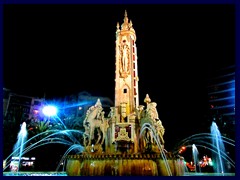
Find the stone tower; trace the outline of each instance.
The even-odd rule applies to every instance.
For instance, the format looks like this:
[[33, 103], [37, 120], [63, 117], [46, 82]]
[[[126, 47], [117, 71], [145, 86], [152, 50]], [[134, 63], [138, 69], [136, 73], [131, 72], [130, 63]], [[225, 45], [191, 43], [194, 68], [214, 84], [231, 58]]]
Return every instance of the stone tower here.
[[127, 13], [125, 10], [124, 20], [121, 26], [117, 22], [116, 38], [115, 45], [116, 43], [115, 78], [115, 107], [112, 107], [112, 110], [114, 118], [111, 119], [110, 128], [111, 126], [111, 143], [115, 144], [115, 147], [123, 151], [128, 151], [137, 152], [138, 143], [137, 142], [136, 121], [137, 123], [136, 109], [139, 105], [138, 84], [137, 58], [136, 37], [135, 31], [132, 25], [132, 21], [128, 19]]
[[123, 25], [122, 23], [121, 28], [117, 22], [116, 39], [116, 61], [115, 68], [116, 66], [115, 73], [115, 106], [118, 110], [121, 116], [121, 122], [126, 122], [126, 117], [130, 114], [134, 112], [136, 107], [138, 107], [139, 103], [138, 88], [138, 82], [137, 59], [137, 50], [135, 42], [136, 40], [136, 36], [135, 31], [132, 26], [132, 22], [128, 20], [127, 13], [125, 10], [124, 20]]

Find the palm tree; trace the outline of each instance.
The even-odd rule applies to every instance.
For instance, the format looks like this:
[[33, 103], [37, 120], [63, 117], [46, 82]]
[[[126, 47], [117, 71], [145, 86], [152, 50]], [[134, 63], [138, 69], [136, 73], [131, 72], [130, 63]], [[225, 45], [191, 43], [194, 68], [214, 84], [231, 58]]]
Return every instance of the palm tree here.
[[35, 135], [42, 133], [42, 132], [46, 132], [47, 130], [51, 129], [50, 121], [47, 119], [45, 118], [41, 120], [39, 119], [31, 119], [30, 123], [28, 125], [28, 137], [31, 138], [35, 136], [36, 136], [33, 140], [33, 141], [37, 141], [43, 138], [44, 135], [40, 136], [37, 136]]

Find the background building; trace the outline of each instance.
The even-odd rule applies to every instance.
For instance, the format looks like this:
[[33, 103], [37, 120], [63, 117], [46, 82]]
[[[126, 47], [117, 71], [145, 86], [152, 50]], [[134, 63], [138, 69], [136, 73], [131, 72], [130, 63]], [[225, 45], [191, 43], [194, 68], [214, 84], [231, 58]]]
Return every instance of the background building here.
[[212, 72], [211, 77], [208, 82], [208, 89], [209, 109], [209, 117], [216, 122], [222, 134], [223, 135], [229, 138], [235, 139], [235, 67], [233, 64], [232, 66], [228, 66], [224, 68], [220, 68], [216, 71]]
[[37, 116], [40, 111], [41, 107], [44, 105], [45, 99], [43, 98], [29, 97], [31, 96], [22, 95], [15, 93], [8, 89], [4, 88], [3, 89], [3, 116], [4, 121], [13, 121], [17, 124], [20, 124], [27, 119], [29, 119], [35, 116]]

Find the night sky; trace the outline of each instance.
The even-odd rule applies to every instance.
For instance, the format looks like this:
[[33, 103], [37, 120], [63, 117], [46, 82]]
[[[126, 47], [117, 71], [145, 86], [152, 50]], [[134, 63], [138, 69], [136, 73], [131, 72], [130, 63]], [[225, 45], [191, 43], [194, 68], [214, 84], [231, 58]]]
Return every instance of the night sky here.
[[217, 68], [235, 64], [235, 14], [233, 5], [163, 5], [159, 4], [112, 5], [86, 5], [80, 4], [76, 5], [4, 5], [4, 54], [3, 71], [4, 87], [23, 94], [42, 98], [45, 92], [47, 99], [59, 98], [86, 90], [94, 96], [106, 96], [114, 101], [115, 45], [116, 22], [122, 24], [125, 10], [127, 10], [128, 18], [132, 21], [137, 37], [136, 43], [137, 47], [139, 82], [139, 96], [140, 104], [144, 105], [144, 98], [147, 92], [152, 100], [156, 102], [159, 116], [166, 130], [165, 136], [166, 146], [170, 147], [177, 141], [194, 133], [205, 123], [207, 111], [207, 80], [212, 73]]

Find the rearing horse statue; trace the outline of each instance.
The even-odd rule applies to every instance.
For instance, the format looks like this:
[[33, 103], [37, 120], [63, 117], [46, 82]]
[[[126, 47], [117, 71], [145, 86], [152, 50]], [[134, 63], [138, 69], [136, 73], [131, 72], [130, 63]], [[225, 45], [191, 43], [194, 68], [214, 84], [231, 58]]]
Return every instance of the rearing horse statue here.
[[[105, 139], [106, 135], [107, 128], [109, 127], [108, 120], [104, 118], [104, 112], [101, 104], [100, 99], [98, 99], [95, 105], [90, 107], [88, 110], [86, 114], [86, 118], [84, 119], [83, 124], [85, 128], [84, 143], [85, 146], [91, 146], [91, 143], [94, 138], [94, 132], [97, 127], [98, 129], [98, 138], [95, 144], [96, 145], [98, 144], [101, 138], [102, 138], [101, 142], [100, 144], [102, 145]], [[86, 142], [87, 140], [88, 138], [88, 142]], [[102, 137], [101, 135], [102, 132]]]

